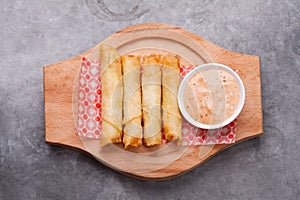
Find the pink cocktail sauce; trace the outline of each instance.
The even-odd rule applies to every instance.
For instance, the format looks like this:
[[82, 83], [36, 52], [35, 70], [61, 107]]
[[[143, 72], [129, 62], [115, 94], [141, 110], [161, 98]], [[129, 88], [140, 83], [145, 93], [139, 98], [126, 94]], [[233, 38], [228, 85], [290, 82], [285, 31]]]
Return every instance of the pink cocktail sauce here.
[[233, 115], [238, 106], [240, 99], [240, 92], [239, 85], [235, 77], [228, 72], [224, 70], [220, 69], [205, 69], [207, 70], [200, 71], [190, 78], [186, 87], [184, 91], [184, 105], [187, 112], [194, 120], [204, 124], [212, 125], [222, 123], [232, 115]]

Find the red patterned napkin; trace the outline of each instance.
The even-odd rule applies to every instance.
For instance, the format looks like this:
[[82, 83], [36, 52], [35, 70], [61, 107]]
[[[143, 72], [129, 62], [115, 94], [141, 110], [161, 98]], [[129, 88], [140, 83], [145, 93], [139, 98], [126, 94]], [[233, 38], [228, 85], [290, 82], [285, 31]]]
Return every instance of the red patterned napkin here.
[[[85, 58], [82, 58], [81, 67], [79, 77], [78, 100], [78, 135], [89, 138], [98, 139], [101, 137], [101, 89], [100, 68], [100, 60], [93, 60]], [[209, 130], [201, 129], [194, 126], [189, 123], [183, 118], [182, 131], [183, 138], [182, 145], [191, 145], [214, 144], [230, 144], [235, 142], [236, 134], [237, 121], [235, 120], [228, 125], [223, 127], [219, 129]], [[182, 78], [190, 71], [195, 67], [192, 66], [181, 66], [180, 70], [180, 74]], [[165, 138], [164, 140], [164, 133], [162, 137], [164, 143], [166, 143]]]
[[100, 62], [96, 60], [92, 60], [84, 58], [82, 60], [79, 78], [78, 97], [78, 134], [81, 136], [97, 139], [100, 138], [101, 132], [101, 126], [102, 122], [101, 117], [101, 90], [100, 67]]

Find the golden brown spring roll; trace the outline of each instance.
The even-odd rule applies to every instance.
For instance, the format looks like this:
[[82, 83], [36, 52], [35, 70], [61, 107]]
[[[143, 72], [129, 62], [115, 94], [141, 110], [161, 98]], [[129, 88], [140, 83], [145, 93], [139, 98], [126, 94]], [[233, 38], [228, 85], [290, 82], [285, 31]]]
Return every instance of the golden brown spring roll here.
[[143, 57], [142, 68], [142, 106], [143, 112], [144, 134], [144, 142], [146, 146], [151, 146], [161, 144], [161, 128], [162, 124], [161, 117], [161, 78], [160, 59], [160, 55], [151, 55]]
[[163, 119], [163, 125], [166, 141], [170, 141], [178, 139], [178, 143], [181, 143], [182, 133], [182, 118], [178, 106], [177, 95], [180, 82], [180, 59], [178, 56], [170, 55], [170, 54], [163, 57], [162, 62], [162, 97]]
[[142, 119], [141, 96], [140, 71], [140, 57], [136, 56], [132, 56], [128, 55], [129, 56], [123, 56], [121, 57], [123, 69], [123, 84], [124, 88], [123, 90], [124, 94], [123, 103], [123, 123], [124, 127], [123, 134], [123, 142], [126, 148], [129, 146], [134, 146], [134, 147], [138, 146], [142, 144], [142, 127], [141, 123]]
[[117, 143], [122, 142], [122, 110], [123, 92], [122, 73], [122, 69], [121, 60], [116, 49], [108, 45], [104, 44], [100, 46], [101, 73], [100, 73], [102, 84], [102, 126], [101, 147], [109, 143]]

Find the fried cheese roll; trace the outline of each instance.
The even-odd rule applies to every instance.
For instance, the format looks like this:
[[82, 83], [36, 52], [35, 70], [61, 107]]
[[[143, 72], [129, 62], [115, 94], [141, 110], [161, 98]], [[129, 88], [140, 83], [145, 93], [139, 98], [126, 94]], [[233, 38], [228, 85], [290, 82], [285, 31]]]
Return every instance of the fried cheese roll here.
[[144, 145], [149, 146], [157, 145], [162, 143], [161, 136], [162, 121], [161, 118], [161, 68], [160, 64], [161, 60], [161, 55], [151, 55], [149, 56], [144, 56], [142, 63], [142, 108], [143, 112], [144, 134]]
[[134, 147], [138, 146], [142, 144], [142, 139], [143, 135], [142, 130], [142, 104], [141, 93], [140, 70], [140, 57], [138, 56], [126, 55], [128, 56], [122, 56], [121, 58], [123, 69], [123, 84], [124, 88], [123, 90], [124, 94], [123, 103], [123, 127], [124, 125], [123, 134], [123, 142], [126, 149], [129, 145]]
[[180, 82], [180, 57], [176, 56], [168, 54], [168, 55], [164, 56], [162, 60], [162, 98], [163, 126], [166, 140], [169, 141], [178, 140], [178, 143], [181, 143], [182, 133], [182, 119], [178, 105], [177, 95]]
[[104, 44], [100, 46], [100, 59], [101, 63], [100, 67], [101, 72], [100, 74], [101, 78], [102, 96], [102, 125], [101, 146], [111, 143], [118, 143], [122, 142], [122, 113], [123, 93], [122, 70], [122, 66], [120, 57], [117, 51], [114, 47]]

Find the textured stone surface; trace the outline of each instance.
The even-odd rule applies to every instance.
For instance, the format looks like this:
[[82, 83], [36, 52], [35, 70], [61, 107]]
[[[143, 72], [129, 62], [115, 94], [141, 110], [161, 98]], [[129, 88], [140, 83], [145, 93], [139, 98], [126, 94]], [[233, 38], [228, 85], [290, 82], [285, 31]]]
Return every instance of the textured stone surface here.
[[[233, 0], [227, 1], [215, 0], [195, 1], [191, 0], [175, 1], [158, 1], [134, 0], [118, 1], [100, 0], [62, 1], [56, 0], [46, 1], [0, 1], [0, 57], [1, 61], [0, 72], [0, 199], [157, 199], [300, 199], [300, 137], [299, 133], [300, 59], [300, 3], [296, 0], [279, 1], [263, 0], [243, 1]], [[172, 180], [161, 182], [141, 181], [126, 177], [106, 167], [82, 153], [67, 149], [47, 145], [44, 141], [43, 86], [42, 66], [64, 60], [84, 52], [114, 32], [130, 25], [145, 22], [158, 22], [176, 25], [195, 33], [216, 44], [232, 51], [260, 56], [262, 80], [264, 123], [265, 134], [259, 138], [244, 142], [223, 152], [203, 165], [184, 175]]]

